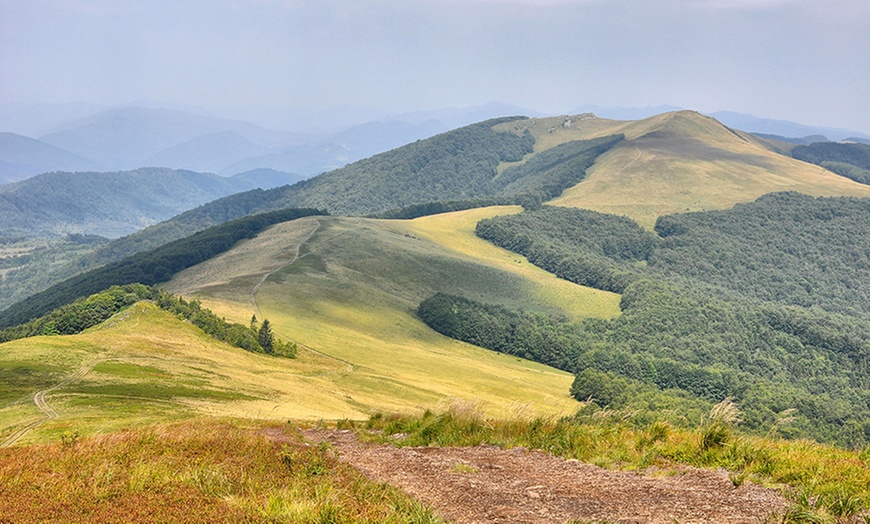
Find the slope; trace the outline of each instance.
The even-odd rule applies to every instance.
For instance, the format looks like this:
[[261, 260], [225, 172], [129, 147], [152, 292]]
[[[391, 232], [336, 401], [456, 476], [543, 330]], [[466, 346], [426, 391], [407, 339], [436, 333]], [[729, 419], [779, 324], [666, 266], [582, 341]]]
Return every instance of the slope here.
[[691, 111], [679, 111], [636, 121], [623, 122], [601, 119], [586, 115], [528, 120], [501, 125], [497, 129], [522, 133], [528, 130], [536, 139], [535, 150], [540, 151], [568, 141], [623, 133], [626, 139], [599, 158], [584, 180], [551, 202], [556, 205], [585, 208], [630, 217], [650, 229], [658, 216], [679, 212], [727, 208], [741, 202], [749, 202], [766, 193], [791, 190], [814, 196], [870, 196], [869, 188], [825, 170], [773, 152], [751, 135], [727, 128], [715, 120]]
[[[270, 320], [277, 334], [292, 339], [304, 350], [328, 356], [346, 367], [343, 373], [330, 378], [335, 396], [365, 412], [375, 406], [406, 411], [434, 405], [453, 397], [477, 400], [486, 411], [504, 414], [521, 405], [534, 412], [570, 411], [573, 407], [565, 398], [570, 376], [547, 367], [455, 342], [428, 329], [413, 314], [420, 301], [437, 291], [463, 291], [493, 302], [530, 307], [575, 318], [588, 316], [609, 317], [618, 314], [618, 296], [587, 289], [561, 281], [504, 250], [495, 248], [473, 238], [473, 222], [485, 216], [519, 209], [482, 209], [470, 215], [464, 212], [440, 220], [455, 220], [454, 242], [438, 231], [439, 226], [427, 218], [406, 222], [352, 218], [312, 217], [276, 226], [216, 258], [182, 272], [164, 286], [168, 291], [199, 297], [208, 308], [237, 321], [247, 322], [253, 314]], [[479, 245], [485, 247], [480, 259], [469, 254]]]
[[[36, 337], [0, 344], [0, 370], [4, 387], [0, 402], [0, 440], [5, 440], [21, 427], [36, 422], [44, 422], [18, 442], [23, 443], [55, 438], [65, 431], [77, 431], [83, 434], [108, 432], [119, 428], [189, 417], [196, 414], [264, 414], [263, 418], [294, 416], [317, 417], [340, 409], [328, 396], [318, 378], [305, 376], [315, 370], [325, 374], [342, 368], [314, 355], [303, 355], [297, 360], [263, 357], [216, 341], [195, 327], [148, 303], [142, 302], [81, 335]], [[32, 401], [36, 391], [57, 416], [47, 418]], [[286, 407], [269, 412], [278, 403]], [[244, 406], [259, 406], [250, 412]], [[298, 400], [302, 391], [306, 391], [303, 401]], [[288, 400], [291, 393], [296, 398], [292, 403]]]

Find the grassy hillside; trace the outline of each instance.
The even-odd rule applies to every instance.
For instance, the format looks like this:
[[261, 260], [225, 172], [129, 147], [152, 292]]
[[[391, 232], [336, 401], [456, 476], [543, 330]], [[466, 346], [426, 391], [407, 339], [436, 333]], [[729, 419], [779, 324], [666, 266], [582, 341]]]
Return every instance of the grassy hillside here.
[[164, 287], [173, 292], [200, 297], [206, 306], [231, 319], [244, 322], [254, 314], [271, 319], [276, 333], [298, 342], [301, 356], [306, 350], [330, 357], [346, 371], [329, 377], [335, 396], [364, 412], [370, 406], [386, 406], [400, 411], [436, 404], [452, 397], [478, 400], [490, 412], [507, 413], [523, 404], [531, 410], [561, 411], [574, 409], [566, 397], [569, 376], [555, 370], [453, 341], [428, 329], [413, 314], [418, 304], [436, 291], [466, 292], [485, 300], [577, 318], [589, 316], [608, 318], [618, 314], [618, 296], [572, 285], [530, 265], [523, 259], [473, 237], [473, 226], [479, 218], [505, 212], [516, 212], [519, 208], [497, 208], [421, 218], [410, 222], [326, 217], [308, 218], [276, 226], [219, 257], [180, 273]]
[[819, 167], [800, 162], [772, 151], [760, 140], [749, 134], [729, 129], [713, 119], [689, 110], [655, 116], [645, 120], [624, 122], [595, 118], [561, 117], [529, 120], [501, 125], [497, 128], [522, 133], [528, 130], [536, 139], [535, 150], [540, 151], [568, 141], [623, 133], [626, 139], [598, 159], [585, 180], [552, 201], [556, 205], [585, 208], [629, 217], [651, 229], [658, 216], [680, 212], [730, 208], [736, 203], [752, 201], [769, 192], [791, 190], [814, 196], [870, 196], [869, 188]]

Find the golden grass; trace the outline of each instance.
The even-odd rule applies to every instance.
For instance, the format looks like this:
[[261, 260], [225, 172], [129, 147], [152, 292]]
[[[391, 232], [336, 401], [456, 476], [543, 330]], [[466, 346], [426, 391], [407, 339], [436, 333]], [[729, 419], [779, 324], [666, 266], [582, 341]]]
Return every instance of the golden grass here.
[[[307, 351], [297, 359], [276, 358], [250, 353], [216, 341], [194, 327], [147, 303], [139, 303], [121, 314], [122, 320], [113, 319], [81, 335], [41, 337], [10, 342], [0, 346], [0, 364], [13, 368], [19, 364], [45, 363], [52, 366], [53, 374], [32, 386], [34, 391], [11, 400], [0, 408], [0, 437], [5, 438], [23, 425], [46, 418], [33, 404], [33, 392], [61, 385], [46, 395], [49, 405], [58, 412], [59, 418], [47, 420], [25, 436], [18, 444], [56, 440], [63, 432], [78, 431], [82, 434], [106, 433], [129, 427], [199, 415], [232, 416], [273, 420], [363, 417], [367, 414], [334, 391], [334, 383], [325, 376], [346, 371], [343, 364]], [[82, 376], [64, 384], [64, 379], [82, 370]]]
[[691, 111], [681, 111], [654, 116], [644, 120], [623, 122], [597, 118], [572, 121], [571, 126], [565, 126], [566, 116], [515, 123], [515, 127], [525, 126], [537, 138], [536, 152], [571, 140], [586, 139], [618, 133], [624, 133], [627, 139], [604, 154], [588, 172], [587, 178], [551, 202], [556, 205], [585, 208], [632, 218], [645, 227], [652, 228], [658, 216], [675, 213], [731, 208], [735, 203], [750, 202], [767, 193], [779, 191], [795, 191], [814, 196], [847, 196], [870, 197], [870, 186], [860, 184], [816, 166], [795, 160], [772, 151], [770, 143], [740, 132], [730, 130], [713, 119]]
[[91, 438], [69, 438], [63, 443], [0, 451], [0, 522], [291, 522], [308, 523], [331, 522], [441, 522], [430, 510], [391, 487], [369, 481], [351, 467], [339, 463], [335, 454], [327, 448], [305, 446], [298, 431], [286, 426], [267, 426], [199, 419], [188, 422], [156, 426]]
[[563, 313], [575, 319], [594, 317], [601, 318], [612, 318], [620, 314], [619, 295], [574, 284], [558, 277], [530, 263], [525, 257], [501, 248], [477, 237], [474, 233], [476, 224], [481, 220], [496, 216], [520, 213], [522, 209], [518, 206], [499, 206], [467, 210], [424, 217], [409, 221], [390, 221], [391, 226], [426, 239], [451, 252], [470, 257], [479, 262], [514, 274], [529, 282], [530, 299], [546, 303], [557, 304]]
[[[249, 297], [254, 284], [269, 275], [257, 294], [257, 304], [277, 335], [300, 345], [298, 364], [306, 366], [305, 377], [273, 388], [283, 395], [274, 403], [279, 412], [291, 399], [297, 411], [319, 410], [291, 415], [300, 418], [362, 418], [381, 409], [416, 412], [444, 405], [455, 398], [479, 400], [489, 414], [511, 414], [522, 406], [535, 413], [568, 414], [578, 405], [568, 394], [572, 376], [548, 367], [460, 343], [435, 333], [415, 317], [416, 304], [434, 292], [430, 287], [451, 276], [490, 298], [526, 302], [534, 307], [579, 316], [585, 314], [610, 316], [618, 312], [618, 296], [601, 294], [559, 280], [508, 253], [473, 237], [473, 221], [503, 209], [447, 217], [463, 224], [463, 233], [454, 235], [455, 245], [448, 247], [448, 234], [438, 232], [438, 219], [408, 223], [359, 219], [319, 218], [320, 229], [306, 245], [299, 263], [276, 271], [274, 260], [305, 236], [306, 222], [286, 224], [272, 229], [249, 241], [245, 249], [261, 253], [261, 265], [231, 253], [180, 274], [166, 286], [169, 291], [199, 296], [207, 307], [236, 321], [247, 322], [254, 310]], [[207, 275], [238, 275], [233, 279], [217, 278], [212, 283], [201, 277]], [[504, 290], [489, 286], [488, 282], [505, 285]], [[238, 402], [250, 411], [256, 406]], [[270, 409], [258, 416], [273, 416]], [[309, 267], [306, 260], [320, 260]]]

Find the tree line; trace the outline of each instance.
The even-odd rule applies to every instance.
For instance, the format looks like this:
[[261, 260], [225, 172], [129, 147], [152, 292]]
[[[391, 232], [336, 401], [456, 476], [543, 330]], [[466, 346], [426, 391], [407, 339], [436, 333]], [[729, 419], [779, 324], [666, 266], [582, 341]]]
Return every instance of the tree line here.
[[202, 305], [197, 299], [189, 301], [156, 288], [140, 284], [130, 284], [121, 286], [113, 286], [103, 291], [74, 301], [26, 323], [6, 328], [0, 332], [0, 343], [23, 338], [44, 335], [70, 335], [80, 333], [107, 320], [132, 304], [144, 300], [150, 300], [159, 307], [195, 325], [214, 338], [248, 351], [286, 357], [295, 357], [297, 349], [295, 343], [286, 343], [276, 338], [267, 318], [260, 325], [254, 317], [249, 325], [230, 323]]

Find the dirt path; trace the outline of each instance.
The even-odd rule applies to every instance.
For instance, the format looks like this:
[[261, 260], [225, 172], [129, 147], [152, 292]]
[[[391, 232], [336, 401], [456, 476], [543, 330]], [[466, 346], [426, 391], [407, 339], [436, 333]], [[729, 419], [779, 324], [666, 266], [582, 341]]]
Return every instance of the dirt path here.
[[319, 220], [315, 219], [315, 225], [310, 231], [296, 246], [293, 257], [285, 264], [269, 272], [265, 273], [262, 277], [252, 289], [250, 295], [250, 300], [253, 307], [258, 318], [263, 319], [262, 314], [257, 303], [256, 296], [260, 288], [272, 274], [290, 265], [291, 265], [299, 259], [302, 246], [309, 241], [320, 228], [321, 224]]
[[32, 422], [16, 431], [0, 444], [0, 448], [12, 446], [32, 430], [39, 426], [47, 421], [57, 418], [60, 415], [46, 402], [46, 394], [80, 379], [90, 372], [98, 363], [106, 359], [94, 359], [86, 362], [75, 372], [57, 383], [46, 389], [36, 392], [33, 397], [33, 402], [45, 416], [45, 418]]
[[433, 507], [452, 522], [473, 524], [496, 523], [564, 523], [572, 521], [664, 524], [713, 523], [762, 523], [772, 512], [782, 512], [788, 503], [777, 491], [760, 487], [748, 482], [737, 488], [730, 482], [726, 473], [688, 468], [669, 476], [651, 476], [634, 473], [609, 471], [589, 464], [556, 458], [543, 453], [519, 448], [507, 450], [491, 446], [463, 448], [397, 448], [385, 445], [369, 445], [360, 443], [353, 433], [330, 430], [310, 430], [303, 433], [312, 442], [328, 441], [338, 450], [341, 460], [354, 466], [371, 479], [399, 486], [409, 494]]

